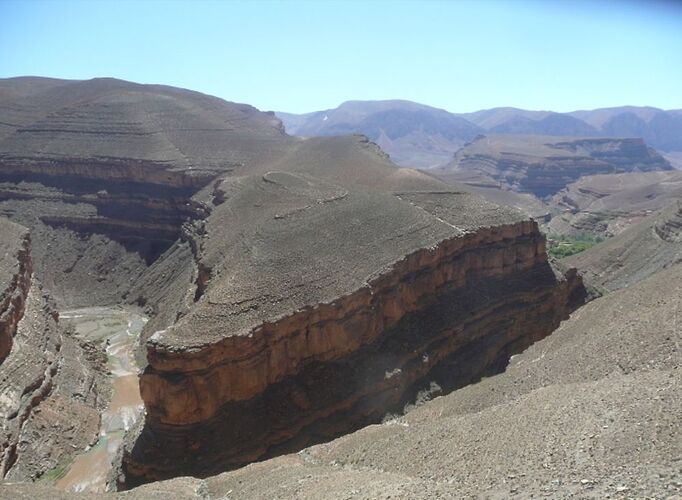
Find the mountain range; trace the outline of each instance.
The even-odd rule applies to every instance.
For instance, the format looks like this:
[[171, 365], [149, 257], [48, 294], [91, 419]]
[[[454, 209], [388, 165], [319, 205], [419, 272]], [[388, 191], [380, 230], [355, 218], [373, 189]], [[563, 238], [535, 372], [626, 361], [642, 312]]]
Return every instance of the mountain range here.
[[329, 136], [356, 133], [364, 134], [384, 149], [396, 163], [405, 166], [430, 168], [446, 164], [451, 160], [454, 153], [477, 136], [484, 134], [531, 134], [557, 136], [601, 137], [630, 137], [643, 138], [650, 146], [669, 154], [668, 159], [679, 158], [682, 151], [682, 110], [666, 110], [650, 107], [627, 106], [560, 113], [549, 111], [534, 111], [508, 107], [502, 107], [467, 113], [455, 113], [406, 100], [386, 100], [382, 101], [346, 101], [336, 108], [303, 114], [276, 112], [289, 134], [301, 136]]

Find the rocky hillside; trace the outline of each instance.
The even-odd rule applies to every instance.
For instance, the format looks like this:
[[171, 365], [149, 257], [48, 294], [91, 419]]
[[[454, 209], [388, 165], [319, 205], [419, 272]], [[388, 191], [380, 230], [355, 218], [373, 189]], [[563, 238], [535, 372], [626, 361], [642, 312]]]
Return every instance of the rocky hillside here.
[[30, 241], [27, 230], [19, 225], [11, 223], [5, 219], [0, 219], [0, 233], [3, 237], [0, 241], [0, 286], [0, 364], [10, 352], [19, 323], [24, 314], [28, 293], [31, 285], [32, 265], [29, 253]]
[[530, 194], [542, 198], [556, 193], [581, 177], [588, 175], [611, 173], [672, 170], [669, 163], [640, 139], [614, 139], [507, 135], [479, 136], [459, 151], [450, 164], [431, 171], [437, 176], [468, 175], [472, 172], [499, 185], [504, 189]]
[[[583, 301], [585, 291], [576, 272], [558, 273], [547, 261], [544, 237], [527, 217], [450, 186], [423, 172], [396, 167], [378, 146], [363, 136], [298, 139], [285, 134], [278, 119], [250, 107], [183, 90], [111, 80], [73, 81], [24, 79], [2, 81], [2, 121], [8, 123], [0, 143], [0, 212], [30, 228], [35, 276], [56, 299], [58, 308], [133, 303], [144, 307], [151, 317], [142, 334], [139, 358], [144, 370], [140, 383], [147, 419], [129, 436], [115, 478], [121, 487], [188, 473], [203, 476], [333, 437], [381, 419], [389, 411], [400, 409], [424, 392], [446, 392], [501, 369], [510, 356], [547, 335]], [[43, 451], [35, 429], [20, 443]], [[15, 463], [6, 476], [20, 479], [29, 469]], [[58, 357], [56, 346], [48, 362], [50, 374]]]
[[682, 199], [678, 198], [667, 207], [645, 218], [616, 236], [605, 241], [583, 252], [565, 259], [567, 265], [578, 267], [590, 284], [600, 290], [610, 291], [627, 287], [653, 274], [672, 267], [682, 261]]
[[682, 198], [682, 171], [660, 171], [658, 172], [643, 172], [586, 176], [571, 184], [553, 196], [549, 203], [551, 209], [556, 215], [547, 226], [551, 233], [568, 234], [585, 231], [610, 236], [618, 234], [628, 227], [640, 221], [651, 214], [660, 210], [675, 200]]
[[184, 222], [205, 217], [207, 208], [203, 202], [192, 199], [192, 195], [221, 173], [233, 171], [258, 157], [267, 157], [286, 140], [278, 120], [249, 106], [233, 104], [203, 94], [162, 86], [148, 86], [108, 79], [80, 81], [20, 78], [0, 81], [0, 122], [4, 123], [0, 140], [0, 213], [32, 229], [36, 274], [50, 289], [61, 306], [84, 305], [119, 302], [130, 286], [152, 262], [179, 239]]
[[[222, 498], [229, 496], [260, 499], [275, 498], [319, 498], [321, 492], [332, 498], [424, 498], [481, 497], [500, 498], [537, 496], [591, 498], [675, 498], [682, 491], [676, 459], [682, 452], [679, 422], [682, 382], [679, 371], [679, 343], [682, 336], [679, 314], [682, 307], [682, 265], [677, 265], [624, 289], [595, 300], [574, 313], [555, 333], [514, 358], [505, 372], [426, 403], [407, 413], [324, 444], [205, 479], [181, 478], [146, 485], [118, 495], [122, 498]], [[32, 485], [7, 485], [4, 491], [17, 500], [30, 499], [37, 494], [52, 498], [116, 498], [104, 496], [66, 494]]]
[[[461, 385], [497, 367], [513, 352], [550, 332], [582, 299], [582, 287], [573, 275], [554, 275], [545, 258], [544, 239], [535, 225], [518, 214], [454, 190], [425, 174], [393, 167], [374, 145], [359, 137], [300, 140], [288, 153], [272, 163], [252, 167], [252, 175], [227, 178], [214, 185], [215, 205], [196, 244], [201, 276], [195, 305], [172, 326], [152, 334], [147, 345], [148, 366], [140, 382], [148, 416], [137, 440], [128, 447], [120, 480], [126, 486], [180, 474], [206, 475], [378, 421], [388, 409], [404, 405], [435, 373], [443, 373], [443, 390]], [[474, 350], [476, 358], [454, 370], [447, 368]], [[519, 327], [500, 329], [511, 322]]]
[[[108, 388], [99, 369], [104, 355], [96, 353], [91, 346], [84, 345], [60, 327], [54, 304], [32, 272], [31, 246], [27, 230], [0, 217], [0, 233], [3, 237], [0, 246], [0, 271], [2, 291], [2, 308], [0, 312], [0, 332], [4, 354], [0, 362], [0, 477], [14, 481], [29, 481], [37, 479], [60, 464], [67, 462], [96, 439], [99, 431], [99, 412], [108, 397]], [[0, 497], [4, 497], [0, 487]]]

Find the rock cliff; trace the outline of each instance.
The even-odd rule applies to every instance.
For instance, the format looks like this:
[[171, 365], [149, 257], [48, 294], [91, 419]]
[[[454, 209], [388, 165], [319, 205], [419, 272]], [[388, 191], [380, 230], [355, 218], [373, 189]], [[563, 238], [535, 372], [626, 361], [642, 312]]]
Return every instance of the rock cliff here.
[[[0, 213], [31, 228], [36, 277], [55, 298], [59, 308], [127, 302], [144, 306], [152, 317], [143, 330], [141, 393], [146, 407], [146, 421], [127, 437], [117, 479], [121, 487], [182, 474], [205, 475], [333, 437], [402, 410], [409, 402], [453, 389], [503, 368], [511, 355], [550, 333], [585, 297], [580, 279], [574, 272], [558, 273], [547, 261], [544, 239], [533, 222], [515, 210], [503, 208], [421, 172], [395, 166], [377, 145], [362, 135], [303, 139], [286, 136], [277, 118], [250, 107], [179, 89], [100, 79], [86, 82], [46, 81], [24, 93], [9, 92], [9, 104], [0, 109], [0, 139]], [[73, 385], [59, 383], [64, 351], [70, 335], [52, 334], [49, 320], [30, 341], [46, 343], [35, 363], [51, 399], [59, 386], [67, 396]], [[38, 437], [44, 420], [23, 426], [25, 452], [10, 470], [15, 478], [38, 477], [42, 472], [30, 457], [43, 456]], [[84, 389], [86, 407], [97, 407], [100, 392]], [[70, 407], [58, 397], [53, 408]]]
[[[548, 334], [583, 300], [585, 292], [576, 274], [556, 275], [547, 262], [544, 239], [534, 223], [485, 203], [467, 193], [404, 192], [375, 205], [357, 193], [333, 194], [319, 207], [284, 211], [260, 221], [256, 233], [272, 254], [254, 260], [250, 255], [220, 272], [213, 271], [212, 282], [193, 310], [170, 328], [153, 334], [147, 345], [148, 366], [141, 378], [141, 390], [147, 411], [146, 424], [124, 458], [122, 487], [176, 475], [207, 475], [311, 442], [330, 438], [381, 419], [389, 410], [399, 410], [420, 392], [435, 386], [446, 392], [504, 367], [509, 356]], [[282, 188], [301, 189], [299, 177], [271, 173], [241, 190], [274, 189], [267, 196], [274, 201]], [[393, 249], [380, 256], [347, 256], [341, 234], [355, 242], [367, 235], [365, 252], [374, 248], [373, 238], [392, 241]], [[351, 237], [344, 211], [357, 211], [355, 205], [378, 218]], [[297, 240], [301, 226], [314, 233], [321, 230], [335, 246], [315, 245], [308, 239]], [[273, 258], [277, 260], [282, 282], [266, 273]], [[316, 285], [304, 291], [294, 271], [302, 273]], [[400, 226], [389, 225], [384, 204], [390, 202], [391, 218], [404, 218]], [[228, 299], [218, 280], [242, 291]], [[330, 257], [341, 275], [332, 282], [328, 274]], [[215, 218], [225, 209], [222, 204], [206, 222], [209, 235]], [[226, 203], [234, 210], [241, 205], [234, 190]], [[427, 247], [401, 254], [417, 240]], [[351, 258], [356, 267], [350, 270], [337, 259]], [[255, 255], [262, 251], [258, 243], [247, 238]], [[299, 262], [288, 262], [285, 255], [298, 255]], [[337, 204], [335, 210], [324, 213], [329, 204]], [[335, 225], [327, 218], [341, 214]]]
[[14, 336], [20, 321], [24, 314], [26, 301], [31, 284], [32, 266], [29, 251], [30, 241], [27, 230], [6, 220], [0, 219], [0, 233], [2, 237], [0, 243], [0, 365], [11, 351]]
[[0, 365], [0, 477], [12, 480], [35, 480], [50, 470], [71, 459], [77, 451], [87, 446], [97, 435], [99, 424], [99, 407], [107, 395], [106, 389], [100, 382], [101, 374], [97, 372], [98, 355], [88, 346], [82, 345], [60, 327], [53, 302], [32, 273], [30, 240], [26, 229], [0, 217], [0, 233], [3, 237], [0, 247], [0, 268], [5, 278], [9, 269], [11, 280], [2, 279], [5, 287], [4, 297], [10, 297], [10, 308], [5, 310], [0, 323], [6, 352]]
[[491, 179], [507, 189], [524, 193], [530, 193], [541, 198], [554, 194], [579, 178], [586, 175], [639, 171], [672, 170], [672, 166], [661, 156], [639, 139], [557, 137], [513, 135], [491, 135], [479, 137], [457, 152], [452, 163], [433, 171], [437, 175], [451, 175], [455, 172], [467, 172], [474, 171]]
[[586, 176], [571, 184], [551, 198], [550, 204], [557, 214], [548, 225], [549, 231], [560, 234], [570, 234], [571, 232], [586, 231], [612, 236], [618, 234], [649, 215], [662, 209], [673, 201], [682, 197], [682, 171], [660, 171]]

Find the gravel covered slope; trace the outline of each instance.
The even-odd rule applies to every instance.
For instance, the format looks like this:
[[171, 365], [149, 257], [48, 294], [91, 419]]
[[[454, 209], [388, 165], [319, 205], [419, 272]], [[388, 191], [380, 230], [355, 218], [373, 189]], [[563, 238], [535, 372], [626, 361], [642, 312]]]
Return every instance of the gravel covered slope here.
[[[679, 370], [682, 333], [682, 266], [678, 265], [631, 287], [597, 299], [574, 313], [555, 333], [514, 358], [506, 372], [427, 403], [403, 416], [312, 448], [202, 480], [183, 478], [147, 485], [119, 495], [125, 498], [157, 498], [172, 492], [175, 498], [430, 498], [474, 497], [495, 498], [542, 496], [576, 498], [676, 497], [681, 491], [679, 458], [682, 454], [679, 419], [682, 409], [679, 395], [682, 384]], [[0, 492], [2, 498], [30, 498], [53, 495], [51, 490], [35, 490], [33, 485], [5, 485]]]
[[649, 216], [617, 235], [583, 252], [562, 260], [567, 266], [579, 268], [587, 283], [601, 291], [611, 291], [629, 286], [653, 274], [682, 262], [682, 200], [678, 199], [662, 210]]
[[479, 496], [503, 498], [517, 494], [521, 497], [545, 494], [561, 497], [651, 496], [666, 497], [680, 493], [678, 458], [682, 452], [679, 428], [681, 378], [679, 371], [682, 330], [682, 265], [627, 289], [596, 300], [574, 313], [555, 333], [514, 358], [507, 372], [433, 401], [397, 419], [309, 449], [298, 454], [249, 467], [208, 480], [209, 490], [217, 496], [232, 489], [235, 495], [254, 498], [293, 497], [313, 498], [321, 491], [334, 491], [334, 497], [388, 497]]

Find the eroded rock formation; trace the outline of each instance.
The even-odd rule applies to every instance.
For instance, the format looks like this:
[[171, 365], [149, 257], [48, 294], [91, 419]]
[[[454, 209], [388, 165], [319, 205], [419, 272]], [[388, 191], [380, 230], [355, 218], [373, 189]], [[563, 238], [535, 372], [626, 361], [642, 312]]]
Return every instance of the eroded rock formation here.
[[35, 480], [59, 464], [69, 460], [98, 435], [100, 399], [106, 399], [107, 393], [100, 383], [101, 376], [96, 369], [100, 356], [89, 346], [83, 345], [64, 331], [59, 325], [54, 303], [32, 273], [30, 240], [26, 229], [0, 218], [0, 233], [3, 237], [0, 254], [0, 268], [5, 276], [6, 270], [13, 270], [12, 279], [3, 281], [10, 306], [2, 317], [2, 331], [6, 336], [7, 351], [0, 366], [0, 477], [15, 480]]
[[286, 139], [276, 119], [249, 106], [233, 104], [202, 94], [168, 87], [139, 85], [112, 79], [95, 79], [88, 82], [23, 78], [0, 81], [3, 90], [0, 120], [0, 213], [32, 230], [36, 273], [62, 307], [117, 303], [125, 299], [131, 287], [151, 264], [180, 238], [183, 223], [206, 217], [208, 208], [204, 200], [191, 198], [216, 175], [234, 170], [256, 157], [268, 157]]
[[611, 236], [616, 235], [651, 214], [660, 210], [673, 201], [682, 197], [682, 171], [660, 171], [586, 176], [571, 184], [551, 198], [551, 204], [557, 215], [553, 218], [548, 226], [549, 231], [559, 234], [569, 234], [573, 232], [587, 231]]
[[601, 292], [612, 291], [627, 287], [652, 275], [682, 262], [682, 201], [677, 199], [664, 208], [652, 214], [613, 237], [583, 252], [564, 259], [567, 265], [574, 266], [581, 270], [589, 284]]
[[556, 275], [547, 262], [544, 239], [533, 222], [524, 221], [474, 229], [408, 255], [352, 293], [329, 303], [317, 304], [246, 331], [204, 345], [181, 349], [152, 337], [148, 349], [149, 365], [140, 382], [147, 411], [146, 426], [124, 463], [126, 486], [175, 475], [205, 475], [253, 461], [270, 452], [337, 435], [378, 420], [388, 411], [406, 403], [420, 389], [434, 385], [448, 391], [504, 366], [509, 356], [550, 333], [584, 299], [579, 279], [572, 273], [566, 278]]
[[[147, 364], [141, 380], [142, 395], [147, 408], [145, 424], [127, 438], [118, 480], [121, 487], [180, 474], [206, 475], [339, 434], [380, 419], [389, 411], [400, 410], [419, 393], [448, 391], [502, 368], [510, 355], [550, 333], [583, 299], [584, 289], [575, 273], [558, 274], [547, 261], [544, 239], [534, 223], [515, 210], [502, 208], [424, 173], [394, 166], [378, 146], [362, 136], [299, 139], [287, 136], [271, 114], [188, 91], [104, 79], [85, 82], [50, 81], [10, 92], [0, 133], [0, 213], [31, 227], [36, 276], [62, 307], [128, 302], [145, 306], [152, 317], [142, 332]], [[29, 341], [44, 344], [34, 369], [50, 375], [40, 378], [42, 406], [57, 395], [53, 408], [72, 408], [75, 386], [58, 381], [74, 364], [63, 359], [70, 336], [52, 332], [50, 318]], [[45, 421], [33, 412], [10, 438], [25, 447], [10, 470], [19, 479], [42, 474], [30, 457], [48, 456], [37, 438]], [[102, 399], [96, 383], [78, 400], [90, 409], [98, 407]], [[75, 360], [88, 358], [75, 346]]]
[[454, 180], [462, 179], [466, 183], [466, 177], [473, 171], [507, 189], [523, 193], [529, 193], [541, 198], [553, 195], [581, 177], [587, 175], [630, 172], [644, 172], [662, 170], [672, 170], [672, 166], [658, 153], [646, 145], [642, 139], [630, 138], [589, 138], [511, 135], [491, 135], [479, 137], [458, 151], [452, 163], [436, 170], [437, 175]]
[[26, 301], [31, 284], [32, 266], [29, 251], [30, 242], [28, 231], [20, 226], [5, 220], [0, 220], [0, 233], [2, 237], [0, 243], [0, 365], [11, 351], [14, 336], [17, 330], [19, 322], [24, 314]]

